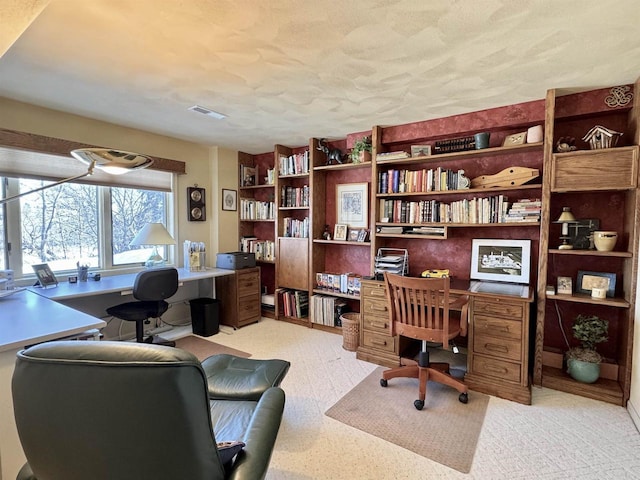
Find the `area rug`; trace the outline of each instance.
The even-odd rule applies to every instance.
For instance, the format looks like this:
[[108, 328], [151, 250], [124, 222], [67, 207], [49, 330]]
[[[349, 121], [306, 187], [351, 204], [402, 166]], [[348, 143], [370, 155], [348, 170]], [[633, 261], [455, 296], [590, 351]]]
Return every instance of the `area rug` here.
[[458, 401], [459, 393], [454, 389], [429, 381], [424, 409], [420, 411], [416, 410], [412, 403], [418, 398], [418, 379], [398, 378], [389, 380], [387, 388], [380, 387], [381, 373], [385, 368], [379, 367], [343, 397], [324, 414], [350, 426], [385, 440], [461, 472], [466, 473], [470, 471], [489, 399], [487, 395], [470, 391], [468, 404], [463, 404]]
[[215, 343], [193, 335], [192, 335], [176, 340], [176, 347], [186, 350], [193, 354], [201, 361], [213, 355], [220, 354], [228, 354], [246, 358], [250, 357], [251, 354], [238, 350]]

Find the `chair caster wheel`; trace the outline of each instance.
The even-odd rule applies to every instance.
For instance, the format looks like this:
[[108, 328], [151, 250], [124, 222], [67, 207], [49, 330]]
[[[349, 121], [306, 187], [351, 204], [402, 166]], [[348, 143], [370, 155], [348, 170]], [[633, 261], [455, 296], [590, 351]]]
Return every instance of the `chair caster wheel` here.
[[380, 386], [383, 387], [387, 387], [388, 385], [388, 381], [385, 379], [380, 379]]
[[422, 410], [424, 406], [424, 401], [420, 400], [416, 400], [415, 402], [414, 400], [414, 407], [418, 410]]
[[467, 404], [468, 402], [468, 394], [466, 393], [461, 393], [459, 396], [459, 401], [464, 404]]

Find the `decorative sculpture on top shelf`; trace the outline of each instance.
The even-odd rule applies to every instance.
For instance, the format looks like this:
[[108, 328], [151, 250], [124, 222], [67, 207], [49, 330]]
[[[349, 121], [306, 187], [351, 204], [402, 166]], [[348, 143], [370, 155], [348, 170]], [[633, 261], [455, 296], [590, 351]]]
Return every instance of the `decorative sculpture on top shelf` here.
[[340, 149], [334, 148], [329, 148], [326, 142], [326, 139], [323, 138], [319, 140], [319, 145], [316, 150], [322, 151], [327, 157], [326, 165], [331, 165], [335, 163], [338, 164], [343, 164], [343, 155]]
[[584, 141], [589, 143], [591, 150], [600, 149], [611, 148], [616, 146], [619, 138], [624, 134], [614, 131], [600, 125], [596, 125], [587, 132], [583, 138]]

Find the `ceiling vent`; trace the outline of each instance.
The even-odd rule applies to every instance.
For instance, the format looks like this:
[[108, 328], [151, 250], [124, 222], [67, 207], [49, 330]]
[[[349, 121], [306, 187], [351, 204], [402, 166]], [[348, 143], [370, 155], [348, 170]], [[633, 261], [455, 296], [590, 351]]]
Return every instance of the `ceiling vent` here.
[[216, 112], [205, 107], [203, 107], [198, 105], [194, 105], [194, 106], [188, 108], [188, 111], [189, 110], [203, 114], [218, 119], [222, 119], [226, 118], [226, 115]]

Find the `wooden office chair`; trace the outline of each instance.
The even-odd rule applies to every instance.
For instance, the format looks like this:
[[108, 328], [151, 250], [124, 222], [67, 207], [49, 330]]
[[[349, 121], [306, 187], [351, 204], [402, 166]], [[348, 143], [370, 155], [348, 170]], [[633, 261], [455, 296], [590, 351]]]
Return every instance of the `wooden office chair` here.
[[[467, 312], [468, 296], [459, 297], [452, 302], [449, 296], [450, 278], [417, 278], [385, 273], [386, 292], [389, 308], [389, 319], [391, 334], [422, 340], [422, 349], [419, 354], [417, 364], [413, 359], [406, 362], [403, 358], [403, 366], [384, 371], [380, 383], [382, 387], [387, 387], [389, 379], [401, 377], [419, 378], [419, 399], [414, 402], [415, 409], [422, 410], [426, 395], [427, 382], [431, 380], [453, 387], [460, 393], [459, 401], [466, 404], [468, 400], [467, 386], [460, 380], [450, 376], [448, 363], [430, 363], [427, 348], [427, 342], [441, 343], [445, 349], [449, 349], [449, 341], [459, 335], [466, 336], [467, 328]], [[449, 317], [450, 308], [461, 310], [460, 319]]]
[[141, 343], [151, 343], [169, 346], [175, 346], [175, 342], [155, 335], [150, 336], [144, 340], [144, 323], [149, 324], [151, 318], [159, 319], [168, 309], [169, 305], [165, 300], [175, 294], [179, 287], [178, 271], [171, 266], [166, 268], [154, 268], [141, 271], [136, 277], [133, 289], [133, 297], [139, 301], [128, 302], [110, 307], [106, 310], [108, 314], [123, 320], [136, 322], [136, 342]]

